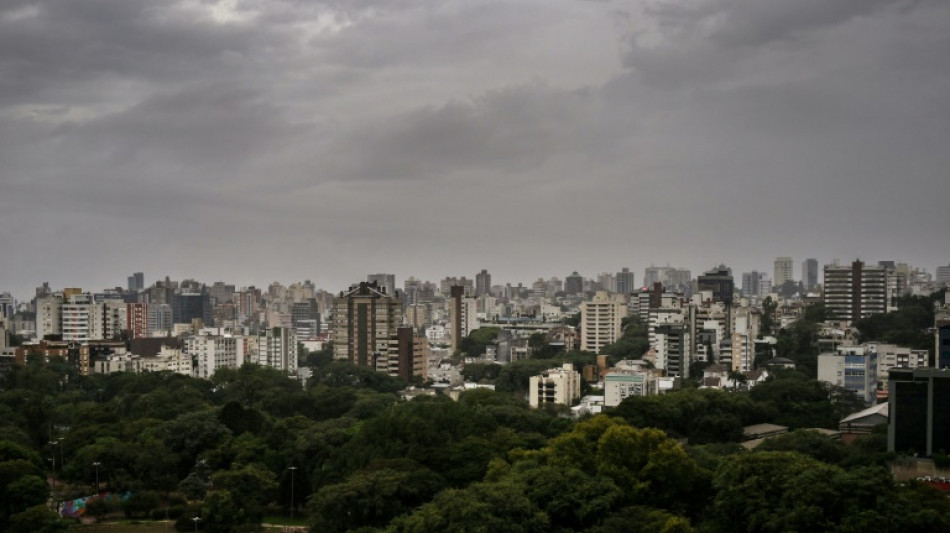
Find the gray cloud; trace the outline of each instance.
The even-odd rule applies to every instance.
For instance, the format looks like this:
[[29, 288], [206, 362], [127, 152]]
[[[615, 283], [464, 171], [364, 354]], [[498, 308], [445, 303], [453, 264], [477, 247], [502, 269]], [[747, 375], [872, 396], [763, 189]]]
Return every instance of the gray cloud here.
[[257, 283], [310, 277], [332, 291], [373, 270], [435, 278], [490, 268], [501, 281], [600, 271], [668, 262], [700, 270], [719, 262], [766, 271], [775, 255], [905, 260], [931, 269], [948, 260], [936, 244], [943, 241], [950, 93], [950, 6], [936, 0], [915, 2], [786, 0], [631, 1], [577, 2], [542, 0], [514, 3], [485, 1], [341, 2], [228, 1], [170, 2], [76, 0], [68, 2], [7, 2], [0, 10], [0, 246], [5, 252], [0, 287], [23, 296], [40, 281], [93, 287], [117, 284], [131, 271]]

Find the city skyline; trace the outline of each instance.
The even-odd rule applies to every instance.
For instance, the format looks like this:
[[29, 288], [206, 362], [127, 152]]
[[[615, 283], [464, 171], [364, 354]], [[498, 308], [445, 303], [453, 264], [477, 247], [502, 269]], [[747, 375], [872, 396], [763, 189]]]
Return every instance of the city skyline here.
[[[492, 269], [480, 267], [470, 271], [435, 274], [429, 277], [411, 273], [404, 274], [378, 268], [364, 274], [351, 273], [349, 280], [336, 285], [322, 285], [320, 275], [312, 275], [291, 279], [269, 279], [249, 280], [231, 279], [219, 274], [203, 277], [195, 275], [175, 275], [144, 272], [145, 288], [150, 287], [167, 277], [172, 281], [192, 280], [210, 287], [217, 282], [224, 282], [237, 288], [253, 286], [265, 290], [272, 283], [287, 285], [309, 281], [317, 288], [333, 294], [347, 291], [355, 284], [366, 281], [368, 277], [382, 275], [375, 272], [384, 272], [395, 277], [396, 289], [402, 292], [405, 281], [409, 278], [438, 284], [443, 279], [463, 276], [474, 283], [475, 275], [485, 269], [492, 278], [492, 286], [502, 286], [509, 284], [516, 286], [520, 283], [527, 288], [540, 278], [547, 280], [555, 277], [563, 283], [575, 269], [549, 275], [537, 275], [516, 279], [506, 279], [496, 274]], [[94, 292], [117, 287], [127, 289], [124, 283], [119, 282], [97, 285], [74, 278], [70, 278], [61, 284], [48, 279], [24, 284], [20, 292], [7, 287], [0, 287], [0, 293], [9, 292], [18, 302], [29, 301], [34, 295], [37, 288], [48, 282], [51, 290], [58, 291], [68, 288], [79, 288], [86, 292]], [[718, 267], [719, 263], [701, 268], [665, 263], [649, 263], [638, 269], [632, 266], [619, 267], [615, 269], [604, 268], [594, 271], [577, 271], [586, 280], [596, 281], [599, 274], [609, 274], [615, 276], [624, 268], [629, 268], [635, 279], [635, 287], [644, 289], [644, 269], [651, 267], [670, 267], [689, 270], [693, 281], [708, 270]], [[724, 265], [731, 269], [736, 290], [741, 289], [744, 274], [755, 272], [769, 276], [766, 270], [742, 269], [729, 264]], [[818, 276], [819, 286], [823, 283], [822, 267], [833, 264], [835, 260], [824, 261], [818, 259]], [[793, 282], [802, 282], [800, 260], [793, 269]], [[906, 263], [911, 267], [921, 268], [936, 278], [934, 270], [914, 264]], [[836, 258], [838, 265], [847, 266], [853, 261]], [[855, 259], [871, 265], [877, 265], [879, 260]], [[128, 279], [128, 274], [118, 272], [114, 279]]]
[[576, 1], [535, 0], [513, 3], [428, 1], [339, 4], [272, 2], [25, 1], [10, 0], [0, 10], [0, 225], [0, 289], [24, 300], [39, 283], [96, 288], [124, 286], [127, 275], [142, 271], [150, 285], [159, 276], [262, 285], [306, 279], [335, 292], [379, 271], [434, 280], [488, 269], [495, 284], [580, 273], [586, 277], [630, 267], [640, 284], [644, 267], [651, 263], [689, 268], [695, 276], [721, 262], [740, 272], [771, 272], [775, 257], [791, 256], [797, 279], [801, 260], [896, 260], [932, 271], [950, 261], [944, 249], [950, 111], [950, 59], [944, 47], [950, 4], [938, 1], [841, 0]]

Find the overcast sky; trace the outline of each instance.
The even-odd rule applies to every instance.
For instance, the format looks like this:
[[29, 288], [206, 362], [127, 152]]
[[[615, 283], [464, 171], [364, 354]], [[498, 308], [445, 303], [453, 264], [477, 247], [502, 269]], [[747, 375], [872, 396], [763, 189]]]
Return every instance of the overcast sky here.
[[126, 275], [144, 270], [148, 284], [163, 276], [259, 285], [308, 279], [334, 292], [374, 271], [434, 280], [490, 270], [494, 282], [522, 282], [579, 271], [587, 276], [631, 266], [639, 284], [649, 263], [691, 268], [695, 274], [721, 262], [741, 270], [771, 270], [775, 256], [793, 256], [797, 276], [801, 259], [893, 259], [933, 270], [950, 261], [950, 2], [943, 0], [426, 1], [122, 0], [1, 1], [0, 12], [0, 288], [25, 299], [40, 282], [93, 289], [125, 284]]

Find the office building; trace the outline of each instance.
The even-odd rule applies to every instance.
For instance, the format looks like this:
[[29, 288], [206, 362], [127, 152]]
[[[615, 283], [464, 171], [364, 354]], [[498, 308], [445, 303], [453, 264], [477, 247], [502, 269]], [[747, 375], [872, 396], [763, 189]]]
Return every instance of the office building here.
[[935, 280], [938, 285], [950, 285], [950, 265], [946, 266], [937, 266], [936, 271]]
[[807, 290], [812, 290], [818, 286], [818, 261], [813, 258], [809, 258], [803, 261], [801, 269], [801, 275], [802, 283], [806, 291]]
[[931, 364], [934, 368], [945, 369], [950, 369], [950, 312], [946, 311], [940, 311], [935, 316], [935, 359]]
[[129, 292], [137, 292], [141, 291], [145, 289], [144, 278], [144, 273], [138, 272], [127, 278], [127, 284]]
[[935, 452], [944, 453], [950, 450], [950, 372], [938, 369], [911, 369], [895, 368], [890, 371], [889, 378], [888, 411], [889, 415], [888, 432], [888, 451], [904, 454], [918, 454], [925, 457], [931, 457]]
[[823, 301], [827, 312], [831, 318], [849, 322], [887, 311], [888, 276], [886, 266], [867, 265], [861, 261], [855, 261], [850, 265], [825, 265], [824, 272]]
[[582, 333], [581, 350], [598, 353], [605, 346], [615, 342], [621, 337], [621, 323], [623, 318], [627, 316], [627, 308], [623, 296], [618, 294], [612, 295], [605, 291], [598, 291], [591, 301], [586, 301], [581, 304], [581, 329]]
[[723, 264], [708, 271], [698, 277], [698, 291], [710, 291], [712, 294], [712, 301], [725, 303], [727, 305], [731, 305], [733, 300], [734, 286], [734, 282], [731, 270]]
[[332, 340], [335, 359], [348, 361], [361, 366], [376, 367], [376, 358], [388, 351], [390, 338], [402, 323], [402, 301], [399, 293], [387, 293], [376, 283], [362, 282], [341, 293], [334, 300], [332, 319]]

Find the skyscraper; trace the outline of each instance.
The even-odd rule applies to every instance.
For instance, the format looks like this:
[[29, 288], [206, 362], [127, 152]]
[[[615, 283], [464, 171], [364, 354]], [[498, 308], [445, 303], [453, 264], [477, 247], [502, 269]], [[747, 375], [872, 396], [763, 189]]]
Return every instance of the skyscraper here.
[[621, 294], [630, 294], [636, 290], [634, 273], [629, 270], [629, 268], [624, 267], [621, 271], [616, 274], [616, 278], [617, 292]]
[[144, 281], [144, 274], [141, 272], [137, 272], [127, 278], [128, 284], [128, 290], [132, 292], [137, 292], [142, 290], [145, 288]]
[[810, 290], [818, 286], [818, 263], [816, 259], [812, 258], [809, 258], [803, 261], [801, 275], [802, 282], [806, 290]]
[[781, 288], [784, 283], [788, 281], [793, 281], [793, 261], [791, 257], [777, 257], [774, 262], [774, 269], [773, 282], [776, 288]]
[[475, 296], [482, 296], [490, 293], [491, 287], [491, 276], [486, 269], [482, 269], [475, 277]]

